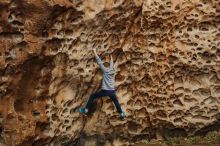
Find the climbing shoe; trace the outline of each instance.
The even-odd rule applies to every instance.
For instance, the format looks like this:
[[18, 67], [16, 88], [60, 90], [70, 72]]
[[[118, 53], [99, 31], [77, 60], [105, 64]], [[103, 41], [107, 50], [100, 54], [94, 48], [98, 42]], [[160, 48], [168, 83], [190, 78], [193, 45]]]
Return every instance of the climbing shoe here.
[[125, 119], [125, 114], [126, 113], [122, 112], [120, 114], [120, 119], [123, 120]]
[[81, 107], [78, 109], [79, 112], [87, 116], [88, 114], [88, 109]]

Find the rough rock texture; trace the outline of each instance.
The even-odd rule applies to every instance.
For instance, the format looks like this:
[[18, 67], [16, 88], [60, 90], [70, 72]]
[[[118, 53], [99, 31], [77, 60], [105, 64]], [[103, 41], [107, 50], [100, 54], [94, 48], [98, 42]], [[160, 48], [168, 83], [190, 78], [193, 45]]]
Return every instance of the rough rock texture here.
[[[143, 139], [150, 139], [163, 136], [186, 135], [201, 133], [218, 128], [220, 124], [220, 12], [220, 0], [215, 0], [0, 0], [0, 142], [8, 146], [16, 146], [69, 145], [89, 146], [96, 145], [106, 146], [126, 144]], [[116, 73], [116, 83], [117, 95], [121, 104], [127, 115], [126, 121], [120, 121], [112, 102], [107, 97], [96, 101], [96, 109], [91, 117], [85, 118], [75, 111], [78, 107], [85, 104], [90, 94], [100, 89], [101, 72], [96, 64], [91, 49], [98, 48], [98, 53], [106, 61], [108, 54], [112, 54], [115, 61]]]

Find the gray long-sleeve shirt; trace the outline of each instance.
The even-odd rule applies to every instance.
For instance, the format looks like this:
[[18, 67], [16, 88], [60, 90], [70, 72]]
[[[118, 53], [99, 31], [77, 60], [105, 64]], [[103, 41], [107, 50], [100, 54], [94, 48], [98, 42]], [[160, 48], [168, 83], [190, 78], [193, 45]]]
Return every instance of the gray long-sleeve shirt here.
[[98, 65], [99, 65], [101, 69], [103, 74], [102, 85], [102, 89], [105, 90], [112, 90], [116, 89], [114, 87], [115, 80], [114, 82], [114, 77], [115, 73], [113, 60], [110, 61], [110, 67], [108, 68], [106, 68], [103, 64], [102, 60], [98, 57], [100, 56], [96, 56], [96, 60]]

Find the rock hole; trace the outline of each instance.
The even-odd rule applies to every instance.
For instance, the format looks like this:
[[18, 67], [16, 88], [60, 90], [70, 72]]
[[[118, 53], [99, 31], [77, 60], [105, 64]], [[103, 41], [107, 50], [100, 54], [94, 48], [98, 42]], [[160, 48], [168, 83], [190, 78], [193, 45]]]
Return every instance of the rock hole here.
[[69, 111], [68, 108], [65, 108], [63, 111], [64, 115], [65, 114]]
[[210, 64], [211, 62], [211, 60], [206, 61], [207, 64]]
[[184, 98], [184, 102], [196, 102], [197, 100], [193, 98], [192, 98], [189, 96], [185, 96]]
[[156, 113], [156, 115], [160, 116], [158, 117], [166, 118], [167, 116], [166, 112], [162, 110], [158, 110]]
[[170, 55], [168, 58], [170, 64], [173, 64], [179, 59], [175, 56]]
[[183, 114], [184, 113], [180, 110], [175, 110], [169, 114], [169, 117], [181, 117]]
[[209, 117], [203, 116], [199, 114], [200, 115], [196, 115], [192, 118], [198, 119], [207, 120], [211, 119]]
[[49, 109], [50, 107], [50, 105], [48, 103], [45, 107], [45, 109]]
[[25, 104], [23, 100], [19, 100], [19, 99], [15, 101], [14, 105], [15, 111], [19, 112], [24, 111], [24, 104]]
[[13, 20], [12, 25], [19, 27], [20, 25], [20, 27], [23, 26], [23, 23], [22, 23], [18, 21], [14, 21]]
[[199, 35], [195, 35], [195, 38], [199, 39], [200, 38]]
[[71, 130], [71, 126], [67, 126], [69, 127], [66, 127], [66, 131], [70, 131]]
[[214, 86], [213, 94], [217, 95], [215, 96], [220, 96], [220, 86], [216, 86], [215, 88]]
[[56, 113], [54, 114], [52, 114], [52, 121], [57, 121], [59, 118]]
[[59, 110], [58, 109], [57, 107], [53, 107], [51, 111], [49, 112], [54, 113], [55, 113]]
[[194, 112], [200, 109], [200, 107], [198, 106], [193, 106], [195, 107], [191, 107], [190, 110], [192, 112]]
[[125, 77], [120, 74], [118, 74], [115, 76], [115, 80], [119, 82], [124, 81]]
[[0, 32], [0, 37], [4, 37], [10, 39], [15, 43], [19, 43], [19, 42], [23, 41], [24, 37], [24, 35], [22, 33], [18, 32], [11, 33], [9, 32], [2, 32], [1, 34]]
[[69, 122], [69, 120], [65, 120], [65, 122], [63, 123], [68, 124]]
[[128, 127], [129, 131], [133, 132], [137, 132], [138, 130], [142, 128], [141, 126], [134, 122], [130, 121], [128, 124]]
[[192, 44], [195, 46], [198, 46], [198, 44], [196, 43]]
[[141, 106], [141, 102], [142, 101], [138, 100], [135, 102], [135, 106]]
[[180, 5], [178, 5], [180, 4], [176, 5], [174, 9], [177, 10], [181, 9], [180, 8]]
[[209, 97], [203, 100], [204, 104], [208, 104], [217, 103], [218, 102], [216, 98], [212, 97]]
[[35, 118], [35, 120], [39, 120], [40, 118], [40, 112], [38, 110], [34, 110], [33, 109], [32, 114]]
[[76, 112], [75, 109], [71, 109], [70, 112], [71, 115], [75, 113]]
[[192, 29], [193, 28], [189, 27], [188, 26], [187, 31], [192, 31]]
[[127, 105], [133, 105], [134, 101], [133, 100], [129, 100], [127, 103]]
[[218, 49], [215, 54], [219, 57], [220, 57], [220, 49]]
[[195, 96], [206, 96], [204, 97], [209, 96], [210, 96], [211, 93], [209, 89], [204, 88], [200, 88], [200, 89], [195, 90], [191, 93]]
[[71, 101], [68, 101], [65, 105], [68, 107], [72, 106], [74, 102], [72, 101], [74, 100], [69, 100]]
[[47, 31], [43, 31], [42, 33], [42, 37], [47, 38], [49, 35]]
[[161, 10], [165, 10], [164, 6], [162, 5], [160, 5], [159, 8]]
[[184, 56], [185, 55], [184, 52], [179, 52], [180, 57], [181, 56]]
[[172, 103], [175, 104], [176, 104], [180, 106], [183, 106], [182, 102], [178, 99], [177, 99]]
[[181, 118], [177, 118], [173, 120], [175, 121], [173, 122], [178, 123], [178, 122], [181, 123], [183, 122]]
[[214, 114], [218, 113], [218, 109], [210, 109], [208, 112], [208, 114]]

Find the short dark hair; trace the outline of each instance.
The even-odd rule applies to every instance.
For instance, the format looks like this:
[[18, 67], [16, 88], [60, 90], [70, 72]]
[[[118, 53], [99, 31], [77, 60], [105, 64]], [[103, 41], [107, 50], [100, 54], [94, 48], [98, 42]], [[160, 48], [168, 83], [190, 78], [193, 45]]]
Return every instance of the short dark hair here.
[[110, 63], [109, 62], [105, 62], [103, 63], [105, 67], [109, 67], [110, 65]]

